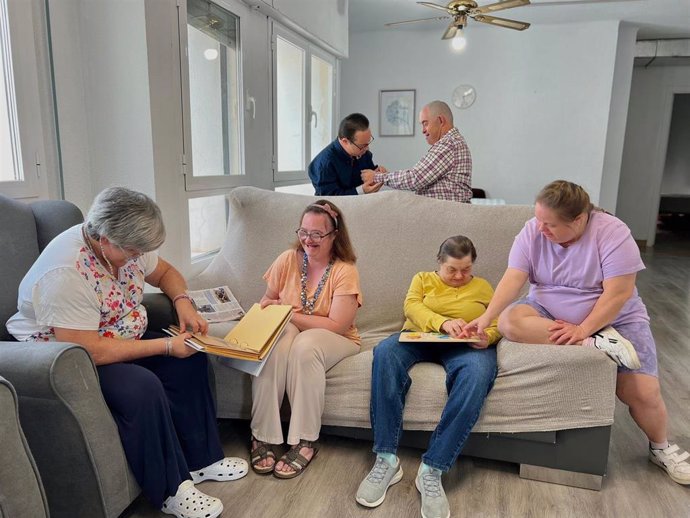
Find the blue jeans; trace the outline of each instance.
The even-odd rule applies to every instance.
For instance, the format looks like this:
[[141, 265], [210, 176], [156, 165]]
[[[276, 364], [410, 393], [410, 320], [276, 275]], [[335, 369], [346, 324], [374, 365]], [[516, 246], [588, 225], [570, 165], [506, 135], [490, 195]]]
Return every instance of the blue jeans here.
[[465, 344], [453, 343], [435, 343], [399, 342], [400, 333], [395, 333], [375, 346], [372, 374], [370, 413], [374, 437], [373, 452], [378, 453], [396, 453], [402, 431], [405, 398], [411, 384], [409, 369], [418, 362], [432, 362], [442, 364], [446, 372], [446, 387], [448, 398], [439, 422], [431, 437], [428, 449], [422, 457], [423, 463], [447, 473], [455, 462], [478, 418], [485, 399], [493, 385], [497, 372], [496, 347], [492, 346], [486, 349], [474, 349]]

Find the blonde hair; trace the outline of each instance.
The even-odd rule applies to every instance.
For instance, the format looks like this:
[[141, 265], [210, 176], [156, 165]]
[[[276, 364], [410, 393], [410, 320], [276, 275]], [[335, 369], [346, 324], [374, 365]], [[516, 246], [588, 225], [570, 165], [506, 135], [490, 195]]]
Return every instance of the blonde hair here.
[[562, 221], [570, 222], [574, 221], [580, 214], [589, 213], [596, 208], [590, 201], [589, 195], [580, 185], [564, 180], [556, 180], [545, 186], [536, 196], [535, 202], [554, 211]]
[[[332, 251], [333, 257], [347, 263], [354, 264], [356, 261], [356, 257], [342, 213], [332, 202], [325, 200], [319, 200], [306, 207], [300, 218], [300, 225], [304, 216], [308, 213], [322, 214], [326, 215], [333, 227], [333, 231], [335, 234]], [[299, 238], [294, 245], [295, 250], [304, 250]]]

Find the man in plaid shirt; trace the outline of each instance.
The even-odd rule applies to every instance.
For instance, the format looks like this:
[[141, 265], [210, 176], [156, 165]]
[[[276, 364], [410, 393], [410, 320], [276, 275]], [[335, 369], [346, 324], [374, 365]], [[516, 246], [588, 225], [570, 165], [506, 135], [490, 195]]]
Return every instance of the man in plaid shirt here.
[[453, 123], [453, 115], [446, 102], [435, 100], [424, 106], [420, 112], [419, 119], [424, 136], [431, 147], [425, 156], [412, 168], [385, 173], [367, 169], [363, 170], [361, 176], [365, 184], [377, 183], [381, 182], [390, 188], [413, 191], [417, 194], [447, 200], [469, 203], [472, 196], [471, 183], [472, 161], [470, 151], [463, 137]]

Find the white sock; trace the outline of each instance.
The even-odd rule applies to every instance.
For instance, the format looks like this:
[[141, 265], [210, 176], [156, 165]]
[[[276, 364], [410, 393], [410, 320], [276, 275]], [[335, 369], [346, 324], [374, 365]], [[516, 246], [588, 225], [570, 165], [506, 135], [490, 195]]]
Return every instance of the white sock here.
[[666, 441], [658, 443], [651, 441], [650, 440], [650, 445], [652, 449], [658, 450], [662, 450], [668, 448], [669, 444], [668, 440], [664, 440]]
[[395, 454], [389, 453], [377, 453], [377, 456], [381, 458], [387, 462], [390, 466], [396, 466], [398, 462], [397, 456]]

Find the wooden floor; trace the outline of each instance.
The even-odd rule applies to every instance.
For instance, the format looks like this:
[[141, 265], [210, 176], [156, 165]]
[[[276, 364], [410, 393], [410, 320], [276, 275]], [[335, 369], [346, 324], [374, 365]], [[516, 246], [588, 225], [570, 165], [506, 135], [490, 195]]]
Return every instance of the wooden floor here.
[[[657, 467], [647, 460], [645, 438], [630, 418], [625, 407], [619, 403], [616, 409], [607, 475], [602, 491], [598, 492], [521, 479], [518, 475], [519, 465], [462, 457], [444, 479], [444, 487], [448, 496], [453, 517], [489, 518], [494, 517], [559, 517], [690, 518], [690, 486], [676, 485]], [[366, 509], [355, 503], [354, 496], [359, 483], [373, 463], [371, 443], [324, 435], [319, 456], [303, 475], [292, 480], [280, 480], [270, 476], [261, 477], [253, 473], [238, 481], [226, 483], [207, 482], [199, 485], [201, 490], [222, 499], [225, 507], [223, 517], [341, 518], [354, 517], [378, 518], [387, 517], [403, 518], [420, 516], [419, 495], [413, 483], [422, 450], [403, 448], [399, 452], [405, 474], [402, 481], [391, 488], [385, 501], [378, 509]], [[638, 288], [649, 310], [658, 350], [662, 389], [669, 412], [670, 437], [690, 451], [690, 245], [683, 248], [668, 247], [661, 241], [654, 250], [642, 252], [647, 269], [638, 276]], [[226, 454], [247, 458], [248, 426], [246, 422], [222, 421], [220, 427]], [[149, 518], [166, 516], [153, 508], [141, 497], [131, 508], [128, 517]]]

